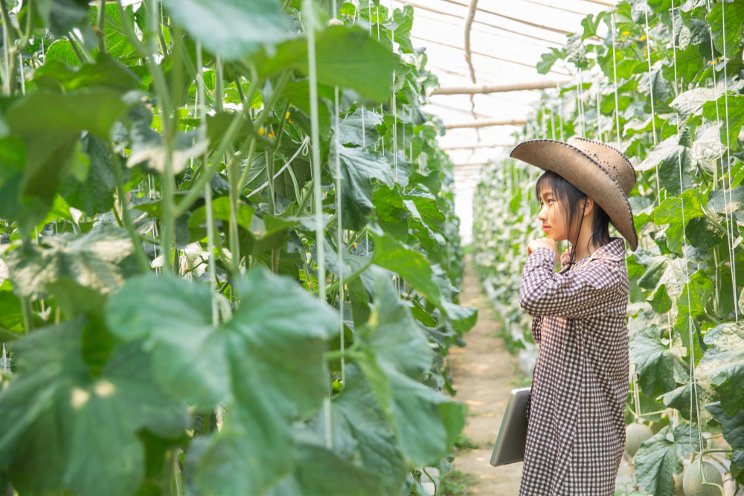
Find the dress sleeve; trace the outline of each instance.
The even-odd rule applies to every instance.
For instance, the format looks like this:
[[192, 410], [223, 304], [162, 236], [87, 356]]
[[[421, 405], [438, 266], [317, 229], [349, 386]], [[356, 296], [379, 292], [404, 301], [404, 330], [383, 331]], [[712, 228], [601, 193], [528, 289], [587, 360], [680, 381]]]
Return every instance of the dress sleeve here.
[[520, 292], [520, 306], [533, 317], [547, 315], [568, 318], [581, 318], [606, 314], [616, 303], [616, 291], [621, 289], [623, 278], [622, 268], [617, 264], [600, 259], [591, 260], [580, 270], [556, 273], [554, 269], [554, 252], [548, 248], [542, 247], [535, 250], [528, 258], [523, 271]]

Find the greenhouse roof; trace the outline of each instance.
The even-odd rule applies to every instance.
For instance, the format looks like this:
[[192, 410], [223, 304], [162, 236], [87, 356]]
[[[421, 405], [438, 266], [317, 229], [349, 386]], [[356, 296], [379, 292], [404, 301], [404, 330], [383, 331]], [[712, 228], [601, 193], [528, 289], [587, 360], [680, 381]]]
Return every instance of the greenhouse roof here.
[[[539, 98], [539, 87], [551, 86], [570, 81], [575, 77], [570, 68], [556, 64], [549, 73], [542, 75], [537, 72], [536, 65], [542, 54], [565, 44], [566, 35], [580, 30], [583, 17], [610, 9], [615, 3], [611, 0], [564, 0], [558, 3], [547, 0], [512, 0], [508, 2], [493, 0], [396, 0], [391, 3], [396, 7], [411, 5], [415, 11], [412, 39], [414, 46], [426, 48], [428, 67], [439, 78], [440, 88], [431, 97], [431, 103], [424, 109], [441, 119], [448, 129], [439, 141], [455, 163], [458, 212], [462, 220], [462, 235], [469, 238], [471, 211], [470, 202], [481, 166], [514, 142], [512, 135], [528, 117], [533, 103]], [[483, 86], [495, 89], [506, 86], [523, 87], [528, 85], [538, 88], [518, 91], [483, 93]], [[471, 67], [467, 62], [466, 37], [469, 14], [473, 7], [470, 35]], [[463, 93], [467, 88], [476, 93], [472, 94]]]

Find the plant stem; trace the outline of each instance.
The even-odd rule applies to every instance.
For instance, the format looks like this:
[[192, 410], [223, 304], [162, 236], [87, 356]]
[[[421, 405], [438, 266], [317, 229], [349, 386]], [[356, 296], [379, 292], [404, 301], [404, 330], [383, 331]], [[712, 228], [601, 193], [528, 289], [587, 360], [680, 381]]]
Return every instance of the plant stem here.
[[120, 161], [116, 159], [116, 163], [113, 169], [116, 185], [117, 196], [122, 210], [123, 223], [131, 239], [134, 246], [136, 259], [141, 269], [146, 272], [150, 270], [150, 265], [144, 250], [140, 236], [136, 231], [132, 222], [128, 206], [123, 180]]
[[97, 19], [97, 26], [99, 41], [99, 49], [101, 53], [106, 53], [105, 32], [105, 10], [106, 0], [99, 0], [99, 7]]

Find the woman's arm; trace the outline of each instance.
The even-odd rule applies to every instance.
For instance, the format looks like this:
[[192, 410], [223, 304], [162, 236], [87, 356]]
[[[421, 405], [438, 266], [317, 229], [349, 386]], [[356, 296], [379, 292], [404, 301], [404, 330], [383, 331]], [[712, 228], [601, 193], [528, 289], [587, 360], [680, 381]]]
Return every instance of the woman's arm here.
[[615, 302], [615, 291], [622, 287], [623, 275], [622, 268], [617, 264], [600, 260], [593, 261], [581, 270], [559, 274], [554, 271], [555, 254], [550, 248], [540, 247], [531, 252], [523, 271], [520, 292], [520, 306], [531, 315], [536, 316], [548, 315], [569, 318], [580, 318], [595, 315], [605, 314]]

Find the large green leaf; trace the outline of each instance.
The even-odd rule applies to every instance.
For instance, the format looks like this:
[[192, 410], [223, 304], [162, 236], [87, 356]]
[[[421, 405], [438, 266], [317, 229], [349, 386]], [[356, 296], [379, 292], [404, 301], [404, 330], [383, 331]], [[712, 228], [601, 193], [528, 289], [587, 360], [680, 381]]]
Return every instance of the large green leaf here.
[[336, 313], [303, 290], [292, 280], [275, 276], [262, 269], [253, 269], [238, 281], [239, 305], [231, 319], [214, 327], [212, 323], [211, 295], [207, 286], [187, 283], [176, 278], [148, 276], [132, 279], [109, 300], [107, 319], [113, 332], [126, 340], [145, 338], [152, 348], [154, 376], [172, 394], [205, 410], [223, 403], [229, 412], [223, 430], [203, 441], [191, 455], [196, 468], [192, 476], [198, 491], [210, 494], [244, 494], [263, 491], [278, 481], [291, 467], [292, 446], [291, 423], [297, 415], [309, 413], [318, 408], [328, 391], [327, 376], [324, 354], [326, 343], [338, 329]]
[[371, 109], [361, 108], [356, 110], [351, 114], [341, 119], [339, 129], [339, 140], [342, 145], [346, 145], [365, 146], [370, 147], [375, 144], [379, 136], [377, 126], [381, 125], [383, 121], [383, 116]]
[[391, 417], [401, 449], [407, 458], [418, 465], [435, 463], [447, 454], [458, 434], [464, 426], [465, 406], [455, 402], [412, 378], [420, 375], [425, 362], [431, 362], [431, 350], [418, 325], [398, 297], [390, 281], [384, 276], [378, 276], [375, 282], [375, 297], [374, 308], [368, 324], [360, 333], [366, 357], [358, 362], [367, 377], [385, 412]]
[[373, 262], [382, 267], [397, 273], [402, 277], [431, 302], [438, 305], [441, 300], [441, 292], [440, 288], [434, 279], [433, 271], [427, 259], [420, 253], [404, 245], [388, 234], [372, 232], [374, 243]]
[[123, 92], [139, 88], [142, 84], [138, 77], [127, 67], [119, 63], [108, 55], [100, 55], [95, 63], [77, 64], [70, 65], [69, 61], [49, 60], [34, 73], [34, 82], [41, 87], [57, 90], [63, 89], [69, 91], [89, 87], [104, 87]]
[[37, 331], [15, 344], [18, 368], [11, 386], [0, 394], [0, 408], [3, 412], [0, 422], [0, 464], [9, 468], [11, 479], [17, 489], [44, 493], [68, 490], [82, 495], [131, 494], [139, 485], [144, 475], [145, 452], [137, 433], [143, 427], [160, 435], [176, 436], [188, 426], [185, 410], [176, 403], [151, 379], [149, 357], [138, 342], [120, 346], [113, 353], [99, 376], [92, 376], [82, 357], [83, 331], [89, 324], [81, 317], [58, 326]]
[[116, 184], [114, 168], [122, 168], [121, 158], [111, 150], [107, 142], [93, 135], [87, 135], [82, 141], [84, 152], [89, 161], [89, 168], [85, 177], [80, 178], [73, 176], [68, 177], [62, 187], [62, 195], [70, 206], [77, 208], [91, 217], [98, 213], [108, 212], [114, 206], [114, 193], [116, 189]]
[[252, 0], [247, 2], [239, 0], [162, 0], [174, 22], [181, 25], [197, 40], [201, 41], [205, 48], [227, 60], [241, 59], [253, 53], [266, 44], [275, 44], [290, 37], [289, 23], [278, 0]]
[[37, 5], [34, 6], [43, 23], [53, 33], [58, 36], [63, 36], [76, 27], [81, 27], [85, 25], [88, 17], [88, 2], [85, 0], [39, 0]]
[[107, 226], [95, 230], [78, 239], [72, 239], [66, 235], [59, 235], [45, 239], [46, 248], [30, 244], [21, 246], [8, 254], [8, 265], [15, 292], [21, 296], [38, 296], [46, 294], [47, 285], [64, 277], [68, 277], [86, 287], [106, 293], [114, 291], [123, 284], [126, 276], [135, 272], [134, 262], [131, 256], [134, 250], [131, 240], [123, 229]]
[[[742, 29], [744, 26], [744, 2], [741, 0], [735, 0], [731, 2], [725, 1], [717, 2], [710, 7], [710, 12], [704, 17], [712, 32], [712, 37], [715, 48], [720, 54], [724, 54], [724, 43], [725, 45], [725, 52], [729, 59], [735, 54], [739, 52], [742, 38]], [[723, 22], [725, 18], [725, 27]]]
[[721, 140], [722, 144], [729, 147], [734, 151], [739, 149], [739, 136], [741, 131], [744, 126], [744, 95], [730, 95], [721, 95], [717, 100], [707, 102], [703, 107], [703, 116], [707, 119], [719, 123]]
[[314, 439], [313, 442], [298, 442], [296, 449], [294, 463], [295, 467], [291, 476], [285, 479], [268, 494], [272, 496], [298, 495], [303, 494], [312, 495], [345, 496], [382, 496], [385, 492], [377, 474], [363, 469], [342, 457], [336, 452], [319, 445]]
[[25, 231], [30, 232], [51, 208], [60, 183], [69, 173], [69, 164], [81, 132], [86, 130], [108, 140], [110, 129], [126, 108], [118, 92], [110, 89], [96, 88], [82, 90], [68, 94], [37, 91], [13, 103], [6, 111], [5, 118], [13, 135], [21, 139], [26, 146], [25, 167], [6, 182], [13, 184], [14, 192], [9, 198], [3, 200], [3, 213], [17, 220]]
[[724, 437], [729, 444], [733, 448], [732, 460], [739, 468], [739, 477], [736, 478], [741, 483], [742, 476], [744, 476], [744, 445], [744, 410], [741, 409], [728, 415], [719, 402], [717, 402], [704, 406], [721, 425]]
[[[390, 165], [384, 158], [360, 148], [341, 146], [338, 150], [338, 160], [340, 161], [343, 223], [350, 228], [358, 229], [366, 224], [367, 216], [373, 209], [372, 194], [374, 187], [373, 180], [379, 181], [389, 187], [393, 186], [393, 172]], [[329, 159], [332, 175], [336, 175], [335, 161], [337, 156], [335, 148]]]
[[744, 409], [744, 367], [744, 322], [732, 322], [719, 325], [709, 331], [704, 338], [705, 343], [708, 347], [699, 364], [697, 370], [701, 377], [714, 386], [719, 396], [721, 406], [727, 414], [732, 415]]
[[641, 333], [632, 337], [630, 345], [631, 354], [639, 375], [639, 383], [645, 394], [652, 397], [656, 397], [673, 389], [687, 381], [688, 376], [685, 364], [675, 350], [670, 350], [668, 344], [663, 343], [660, 338], [661, 330], [652, 327]]
[[379, 405], [372, 389], [356, 365], [350, 363], [346, 368], [346, 376], [343, 392], [333, 399], [333, 415], [334, 421], [342, 423], [356, 441], [356, 450], [363, 467], [368, 471], [380, 477], [388, 495], [398, 495], [406, 475], [405, 462], [398, 448], [394, 433]]
[[[395, 58], [390, 50], [372, 38], [366, 30], [356, 27], [330, 26], [316, 33], [316, 64], [318, 81], [326, 85], [352, 89], [367, 99], [383, 102], [390, 98], [392, 89], [392, 78]], [[253, 58], [261, 76], [269, 76], [292, 68], [308, 75], [308, 50], [305, 38], [285, 42], [278, 45], [272, 56], [264, 52]]]
[[671, 195], [678, 195], [691, 186], [691, 180], [689, 171], [691, 167], [691, 152], [689, 147], [680, 144], [679, 137], [675, 135], [668, 138], [657, 145], [647, 154], [645, 159], [637, 169], [641, 171], [654, 169], [658, 168], [658, 174], [660, 183]]
[[682, 472], [682, 459], [698, 449], [698, 438], [696, 432], [686, 425], [681, 425], [673, 430], [666, 426], [649, 439], [643, 443], [633, 459], [635, 467], [636, 479], [645, 489], [656, 496], [675, 496], [675, 491], [673, 475]]

